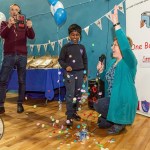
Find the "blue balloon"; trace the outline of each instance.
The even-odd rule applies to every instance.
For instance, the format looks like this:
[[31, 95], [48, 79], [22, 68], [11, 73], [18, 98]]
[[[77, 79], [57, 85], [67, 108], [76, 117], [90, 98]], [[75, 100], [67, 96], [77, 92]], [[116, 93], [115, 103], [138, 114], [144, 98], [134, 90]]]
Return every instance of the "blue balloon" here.
[[49, 3], [54, 6], [58, 1], [59, 0], [48, 0]]
[[65, 10], [62, 8], [58, 8], [56, 12], [54, 14], [54, 18], [57, 25], [60, 26], [64, 24], [67, 18], [67, 14]]

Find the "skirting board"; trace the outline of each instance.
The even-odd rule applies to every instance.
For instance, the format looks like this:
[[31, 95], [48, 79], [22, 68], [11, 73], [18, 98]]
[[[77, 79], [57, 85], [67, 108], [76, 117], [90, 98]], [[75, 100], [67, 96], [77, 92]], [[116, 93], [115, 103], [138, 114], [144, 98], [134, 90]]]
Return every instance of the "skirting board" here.
[[138, 111], [135, 113], [142, 115], [147, 116], [145, 117], [150, 117], [150, 114], [145, 113], [140, 111]]

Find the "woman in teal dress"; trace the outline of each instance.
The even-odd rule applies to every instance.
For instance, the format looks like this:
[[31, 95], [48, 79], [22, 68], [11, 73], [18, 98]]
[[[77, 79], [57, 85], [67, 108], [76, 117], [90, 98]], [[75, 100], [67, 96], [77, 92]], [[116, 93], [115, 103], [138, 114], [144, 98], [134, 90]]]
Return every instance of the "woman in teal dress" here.
[[116, 37], [114, 40], [112, 47], [113, 60], [111, 61], [109, 66], [104, 71], [104, 64], [100, 62], [99, 63], [97, 67], [99, 73], [104, 74], [105, 72], [106, 81], [107, 79], [108, 89], [108, 97], [103, 98], [98, 100], [98, 101], [94, 106], [95, 110], [102, 115], [98, 122], [100, 127], [106, 128], [109, 127], [108, 132], [110, 134], [117, 134], [124, 130], [126, 125], [129, 125], [133, 123], [136, 113], [137, 106], [138, 102], [138, 99], [135, 86], [135, 77], [137, 69], [137, 61], [133, 52], [131, 49], [132, 43], [131, 39], [126, 37], [126, 36], [122, 29], [118, 20], [118, 6], [114, 6], [114, 12], [112, 15], [112, 20], [115, 31]]

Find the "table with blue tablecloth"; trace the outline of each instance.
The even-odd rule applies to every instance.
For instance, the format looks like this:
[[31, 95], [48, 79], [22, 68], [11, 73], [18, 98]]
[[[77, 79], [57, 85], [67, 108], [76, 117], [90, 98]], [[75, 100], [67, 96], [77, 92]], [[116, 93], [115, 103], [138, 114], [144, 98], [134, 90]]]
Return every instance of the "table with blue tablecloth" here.
[[[63, 69], [27, 69], [26, 76], [26, 91], [29, 92], [43, 92], [46, 99], [48, 100], [52, 100], [54, 97], [55, 93], [55, 89], [59, 89], [63, 87], [64, 87], [63, 78]], [[18, 90], [18, 78], [17, 71], [15, 70], [13, 70], [12, 74], [9, 80], [7, 90]], [[63, 96], [61, 95], [61, 100], [64, 95]]]

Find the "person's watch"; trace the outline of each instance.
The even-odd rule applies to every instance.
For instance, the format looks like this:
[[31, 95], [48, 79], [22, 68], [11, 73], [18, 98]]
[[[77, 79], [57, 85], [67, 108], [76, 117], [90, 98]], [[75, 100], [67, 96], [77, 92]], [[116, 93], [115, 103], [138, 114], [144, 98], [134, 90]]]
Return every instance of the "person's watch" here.
[[112, 26], [114, 27], [118, 25], [120, 25], [120, 22], [117, 23]]

